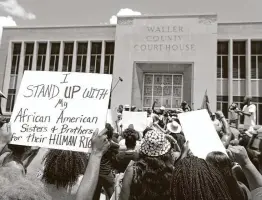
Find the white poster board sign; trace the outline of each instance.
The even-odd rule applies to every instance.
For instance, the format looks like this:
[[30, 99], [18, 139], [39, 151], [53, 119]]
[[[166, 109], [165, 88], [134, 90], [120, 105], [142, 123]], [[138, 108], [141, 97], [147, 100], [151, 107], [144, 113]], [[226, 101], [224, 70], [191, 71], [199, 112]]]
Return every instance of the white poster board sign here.
[[182, 113], [178, 115], [186, 140], [188, 140], [190, 149], [195, 156], [205, 159], [208, 153], [212, 152], [213, 151], [218, 151], [222, 152], [226, 154], [226, 151], [216, 131], [208, 113], [205, 109], [201, 110]]
[[58, 149], [88, 152], [90, 151], [91, 139], [95, 128], [104, 129], [107, 118], [107, 113], [112, 79], [111, 75], [98, 74], [80, 73], [56, 72], [25, 71], [15, 105], [11, 118], [11, 128], [13, 135], [11, 143], [20, 145], [35, 146]]
[[144, 131], [147, 126], [147, 113], [145, 112], [134, 112], [124, 111], [122, 117], [123, 130], [125, 130], [131, 123], [134, 126], [135, 130], [139, 131], [140, 132]]

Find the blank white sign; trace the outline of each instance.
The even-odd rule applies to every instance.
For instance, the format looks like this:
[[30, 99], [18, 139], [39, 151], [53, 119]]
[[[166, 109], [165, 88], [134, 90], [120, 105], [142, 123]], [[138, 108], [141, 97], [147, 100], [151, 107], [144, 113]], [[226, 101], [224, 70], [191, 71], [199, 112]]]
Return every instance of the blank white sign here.
[[190, 149], [195, 156], [205, 159], [208, 153], [212, 152], [213, 151], [218, 151], [222, 152], [226, 154], [226, 151], [216, 131], [208, 113], [205, 108], [204, 110], [200, 110], [196, 111], [182, 113], [178, 115], [186, 140], [188, 140]]
[[147, 126], [147, 113], [145, 112], [136, 112], [124, 111], [122, 117], [123, 130], [127, 128], [128, 128], [129, 125], [132, 124], [134, 125], [134, 129], [140, 132], [143, 132]]

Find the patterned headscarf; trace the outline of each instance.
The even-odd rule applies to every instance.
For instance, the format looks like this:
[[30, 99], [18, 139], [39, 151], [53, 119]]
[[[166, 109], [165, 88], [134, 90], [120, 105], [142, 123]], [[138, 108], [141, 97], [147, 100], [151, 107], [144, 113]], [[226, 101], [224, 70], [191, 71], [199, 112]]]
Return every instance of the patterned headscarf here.
[[155, 157], [157, 157], [165, 154], [170, 150], [171, 146], [170, 142], [165, 138], [165, 134], [155, 129], [147, 132], [143, 140], [140, 148], [140, 152], [148, 156]]

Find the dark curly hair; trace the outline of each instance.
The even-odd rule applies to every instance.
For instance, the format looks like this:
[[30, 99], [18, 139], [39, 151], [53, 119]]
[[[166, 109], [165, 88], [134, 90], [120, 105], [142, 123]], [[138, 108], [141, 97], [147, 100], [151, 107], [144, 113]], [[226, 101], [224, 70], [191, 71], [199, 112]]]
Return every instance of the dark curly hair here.
[[171, 157], [171, 151], [161, 156], [157, 157], [149, 157], [143, 154], [140, 155], [140, 160], [135, 163], [133, 167], [135, 168], [136, 174], [134, 174], [133, 184], [131, 186], [131, 199], [136, 200], [160, 200], [158, 199], [165, 200], [170, 200], [170, 182], [172, 174], [173, 167], [167, 164]]
[[76, 183], [80, 175], [84, 174], [85, 170], [87, 166], [88, 162], [87, 154], [80, 152], [67, 151], [61, 150], [51, 149], [46, 155], [43, 160], [44, 164], [44, 170], [42, 180], [49, 184], [52, 184], [57, 186], [57, 188], [61, 187], [65, 188], [69, 187], [70, 189]]
[[135, 148], [136, 144], [136, 142], [139, 138], [139, 134], [135, 129], [131, 128], [128, 128], [123, 131], [123, 136], [125, 140], [125, 144], [127, 148], [131, 148], [131, 149]]
[[130, 128], [128, 128], [124, 130], [123, 133], [123, 137], [126, 139], [127, 136], [132, 135], [136, 136], [137, 140], [139, 138], [139, 134], [138, 131], [134, 130], [136, 129]]

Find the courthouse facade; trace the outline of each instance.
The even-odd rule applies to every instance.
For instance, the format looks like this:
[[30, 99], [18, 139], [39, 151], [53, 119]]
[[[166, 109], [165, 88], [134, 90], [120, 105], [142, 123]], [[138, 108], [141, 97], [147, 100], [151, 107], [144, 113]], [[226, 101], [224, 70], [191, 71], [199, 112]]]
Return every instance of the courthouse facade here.
[[252, 96], [258, 111], [258, 123], [262, 125], [262, 22], [228, 23], [217, 23], [217, 15], [207, 14], [205, 15], [147, 16], [118, 17], [118, 25], [78, 26], [40, 27], [13, 27], [4, 28], [0, 53], [0, 71], [1, 79], [0, 88], [9, 98], [1, 100], [1, 106], [5, 115], [11, 114], [24, 70], [76, 72], [113, 74], [113, 86], [118, 80], [120, 76], [123, 80], [116, 87], [112, 94], [111, 101], [111, 109], [115, 108], [120, 104], [135, 105], [139, 108], [150, 108], [154, 100], [157, 100], [157, 107], [164, 106], [171, 109], [179, 107], [182, 100], [187, 101], [195, 109], [200, 108], [205, 91], [207, 90], [212, 110], [219, 109], [226, 113], [229, 105], [233, 102], [241, 103], [246, 95]]

